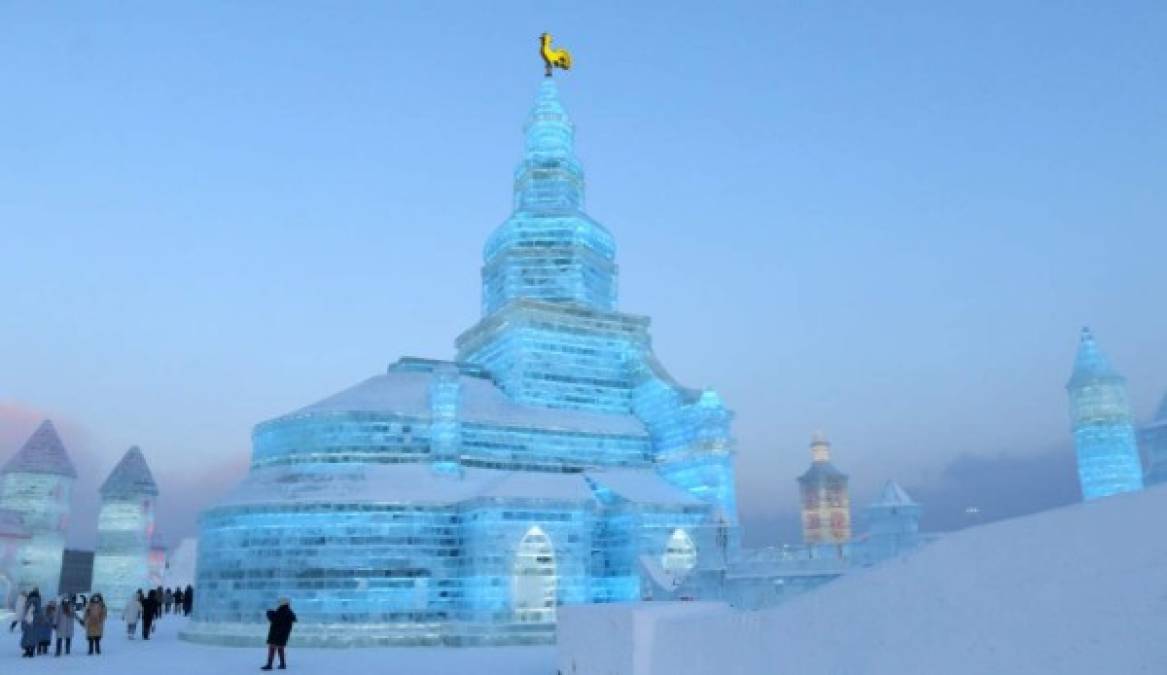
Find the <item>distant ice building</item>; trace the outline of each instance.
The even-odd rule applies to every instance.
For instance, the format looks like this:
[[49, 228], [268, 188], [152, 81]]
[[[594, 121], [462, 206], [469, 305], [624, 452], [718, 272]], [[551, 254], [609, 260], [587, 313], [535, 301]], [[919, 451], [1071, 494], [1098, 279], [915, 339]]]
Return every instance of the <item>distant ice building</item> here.
[[1089, 500], [1124, 492], [1139, 490], [1143, 487], [1143, 475], [1134, 426], [1125, 388], [1125, 379], [1111, 365], [1099, 349], [1090, 330], [1083, 328], [1072, 375], [1066, 386], [1069, 395], [1071, 420], [1077, 455], [1078, 471], [1083, 498]]
[[100, 488], [101, 506], [98, 518], [98, 540], [94, 557], [92, 590], [103, 594], [108, 606], [115, 611], [122, 609], [130, 595], [140, 589], [148, 589], [154, 585], [149, 568], [150, 546], [154, 534], [156, 502], [159, 492], [141, 449], [135, 446], [129, 449], [111, 472]]
[[831, 463], [830, 445], [825, 436], [820, 433], [814, 436], [811, 443], [812, 462], [810, 468], [798, 478], [802, 503], [802, 527], [804, 543], [811, 547], [831, 546], [840, 547], [850, 541], [852, 536], [848, 477]]
[[638, 600], [645, 582], [644, 560], [676, 577], [717, 578], [738, 539], [730, 413], [714, 391], [684, 388], [671, 378], [652, 353], [648, 318], [616, 310], [615, 242], [610, 232], [584, 212], [584, 173], [574, 151], [574, 132], [552, 79], [543, 80], [525, 126], [525, 153], [514, 174], [514, 212], [487, 240], [482, 257], [482, 319], [458, 338], [455, 362], [402, 358], [380, 374], [328, 398], [255, 427], [249, 476], [231, 494], [201, 516], [194, 619], [183, 635], [187, 640], [241, 644], [262, 642], [268, 627], [263, 613], [281, 596], [291, 597], [299, 618], [295, 638], [305, 645], [544, 643], [553, 640], [558, 606], [569, 604]]
[[885, 484], [878, 498], [864, 509], [863, 517], [865, 532], [852, 548], [853, 555], [860, 564], [870, 564], [899, 556], [918, 547], [921, 542], [919, 527], [923, 507], [913, 500], [903, 488], [890, 479]]
[[1140, 448], [1143, 452], [1145, 472], [1145, 483], [1149, 485], [1167, 482], [1167, 395], [1165, 395], [1160, 404], [1153, 420], [1140, 430], [1139, 440]]
[[21, 448], [0, 470], [0, 513], [7, 512], [5, 518], [13, 522], [16, 514], [28, 539], [18, 554], [17, 569], [9, 575], [20, 589], [39, 588], [43, 597], [54, 597], [57, 593], [70, 514], [72, 486], [77, 474], [65, 448], [51, 421], [45, 420], [35, 431]]

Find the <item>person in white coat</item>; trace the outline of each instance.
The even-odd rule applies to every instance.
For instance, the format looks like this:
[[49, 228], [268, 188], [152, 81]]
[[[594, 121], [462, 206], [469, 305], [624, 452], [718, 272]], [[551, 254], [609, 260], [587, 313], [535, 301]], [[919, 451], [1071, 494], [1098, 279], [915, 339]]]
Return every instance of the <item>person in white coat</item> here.
[[131, 595], [127, 602], [123, 611], [123, 618], [127, 627], [127, 636], [130, 641], [134, 639], [138, 623], [142, 615], [142, 605], [139, 599], [140, 591]]
[[74, 622], [77, 618], [74, 608], [74, 600], [72, 596], [63, 596], [60, 601], [56, 616], [56, 647], [55, 656], [61, 656], [63, 644], [65, 655], [71, 654], [71, 643], [74, 632]]

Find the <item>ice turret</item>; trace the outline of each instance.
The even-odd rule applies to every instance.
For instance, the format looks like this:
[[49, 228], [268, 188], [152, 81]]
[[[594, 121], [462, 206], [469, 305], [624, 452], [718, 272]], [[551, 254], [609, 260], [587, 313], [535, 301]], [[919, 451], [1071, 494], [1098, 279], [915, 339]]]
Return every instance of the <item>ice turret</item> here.
[[24, 588], [39, 587], [43, 597], [52, 597], [57, 591], [70, 512], [72, 484], [77, 475], [66, 449], [51, 421], [45, 420], [20, 449], [0, 470], [0, 510], [9, 510], [20, 515], [29, 538], [21, 553], [22, 563], [17, 584]]
[[159, 491], [141, 450], [135, 445], [129, 449], [112, 471], [100, 488], [102, 504], [98, 519], [98, 541], [94, 559], [93, 590], [103, 593], [110, 608], [116, 610], [121, 609], [130, 595], [138, 589], [152, 587], [149, 567], [151, 542], [154, 536], [156, 499]]
[[830, 457], [830, 444], [822, 433], [816, 433], [811, 443], [812, 464], [808, 470], [798, 478], [802, 503], [802, 520], [804, 540], [808, 545], [833, 544], [844, 544], [851, 539], [850, 505], [848, 486], [848, 477], [834, 466]]
[[1070, 415], [1077, 454], [1078, 470], [1083, 497], [1088, 500], [1143, 488], [1143, 479], [1135, 433], [1125, 387], [1125, 380], [1111, 365], [1099, 349], [1089, 328], [1083, 328], [1072, 375], [1066, 386], [1070, 401]]
[[1149, 485], [1167, 482], [1167, 395], [1164, 396], [1152, 421], [1140, 430], [1139, 439], [1140, 448], [1143, 453], [1145, 473], [1145, 483]]

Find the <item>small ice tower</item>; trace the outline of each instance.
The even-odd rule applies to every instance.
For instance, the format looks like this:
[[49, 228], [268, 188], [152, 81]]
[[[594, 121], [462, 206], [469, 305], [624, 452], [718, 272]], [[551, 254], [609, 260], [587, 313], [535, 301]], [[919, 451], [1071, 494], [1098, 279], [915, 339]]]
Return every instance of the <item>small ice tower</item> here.
[[848, 477], [832, 464], [830, 458], [830, 444], [822, 433], [816, 433], [811, 442], [812, 465], [798, 480], [802, 501], [802, 521], [804, 542], [809, 545], [835, 544], [840, 545], [849, 542], [851, 538], [850, 504], [848, 486]]
[[45, 420], [20, 449], [0, 470], [0, 509], [19, 513], [29, 538], [21, 554], [21, 568], [17, 573], [19, 587], [23, 589], [39, 588], [43, 598], [51, 598], [57, 594], [70, 511], [72, 485], [77, 474], [65, 448], [51, 421]]
[[1083, 328], [1072, 375], [1066, 386], [1070, 401], [1070, 411], [1081, 489], [1085, 500], [1143, 489], [1143, 476], [1140, 458], [1123, 376], [1113, 369], [1099, 349], [1089, 328]]
[[98, 541], [94, 558], [93, 591], [103, 593], [110, 610], [121, 610], [130, 595], [138, 589], [148, 589], [154, 585], [150, 576], [150, 549], [155, 527], [155, 509], [158, 489], [141, 450], [136, 445], [127, 451], [100, 488], [102, 504], [98, 519]]

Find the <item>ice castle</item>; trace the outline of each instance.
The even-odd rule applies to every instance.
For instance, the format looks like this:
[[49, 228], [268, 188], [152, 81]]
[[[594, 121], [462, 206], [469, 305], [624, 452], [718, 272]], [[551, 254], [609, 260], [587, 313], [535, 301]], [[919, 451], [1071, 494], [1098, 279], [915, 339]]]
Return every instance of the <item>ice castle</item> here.
[[1083, 328], [1072, 374], [1066, 386], [1069, 395], [1072, 427], [1076, 449], [1081, 490], [1085, 500], [1142, 489], [1143, 475], [1134, 426], [1125, 387], [1125, 378], [1114, 369], [1100, 350], [1089, 328]]
[[263, 612], [280, 596], [290, 596], [300, 619], [295, 635], [299, 644], [520, 644], [552, 641], [558, 606], [640, 599], [646, 568], [694, 577], [719, 575], [738, 540], [730, 414], [715, 391], [684, 388], [670, 377], [653, 355], [647, 317], [617, 311], [615, 243], [610, 231], [584, 213], [584, 171], [574, 152], [574, 130], [552, 79], [543, 80], [525, 126], [525, 151], [514, 174], [514, 213], [488, 237], [482, 258], [482, 319], [456, 339], [455, 361], [402, 358], [380, 375], [254, 429], [250, 473], [232, 493], [201, 516], [194, 618], [184, 638], [222, 644], [260, 643], [268, 630]]

